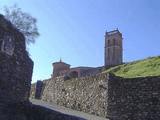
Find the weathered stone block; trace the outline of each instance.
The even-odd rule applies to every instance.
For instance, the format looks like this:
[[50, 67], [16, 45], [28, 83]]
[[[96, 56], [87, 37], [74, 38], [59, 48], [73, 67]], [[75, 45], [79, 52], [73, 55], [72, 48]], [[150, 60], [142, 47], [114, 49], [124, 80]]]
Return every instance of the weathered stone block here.
[[82, 111], [88, 113], [94, 114], [94, 115], [106, 117], [107, 113], [107, 106], [108, 82], [108, 78], [107, 74], [100, 74], [90, 77], [86, 77], [76, 78], [68, 80], [64, 80], [64, 79], [65, 78], [61, 77], [54, 79], [49, 80], [44, 88], [42, 92], [42, 100], [49, 102], [53, 102], [58, 104], [59, 105], [67, 107], [75, 110]]

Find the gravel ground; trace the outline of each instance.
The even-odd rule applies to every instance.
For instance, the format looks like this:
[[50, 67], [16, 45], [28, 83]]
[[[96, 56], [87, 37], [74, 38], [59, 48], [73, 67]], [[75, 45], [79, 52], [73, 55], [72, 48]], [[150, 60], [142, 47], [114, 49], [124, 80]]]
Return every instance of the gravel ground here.
[[33, 104], [48, 108], [62, 113], [75, 116], [83, 118], [89, 120], [110, 120], [105, 118], [104, 118], [93, 115], [86, 113], [78, 111], [73, 110], [71, 109], [56, 105], [57, 104], [51, 103], [51, 104], [38, 100], [34, 100], [36, 99], [32, 100], [34, 99], [30, 100], [32, 103]]

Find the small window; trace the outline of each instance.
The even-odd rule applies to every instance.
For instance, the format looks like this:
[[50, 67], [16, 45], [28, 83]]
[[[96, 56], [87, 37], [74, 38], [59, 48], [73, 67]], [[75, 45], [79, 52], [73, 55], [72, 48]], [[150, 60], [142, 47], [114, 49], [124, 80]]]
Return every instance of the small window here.
[[113, 45], [116, 45], [116, 39], [113, 39]]
[[108, 41], [108, 46], [112, 45], [111, 44], [110, 38]]

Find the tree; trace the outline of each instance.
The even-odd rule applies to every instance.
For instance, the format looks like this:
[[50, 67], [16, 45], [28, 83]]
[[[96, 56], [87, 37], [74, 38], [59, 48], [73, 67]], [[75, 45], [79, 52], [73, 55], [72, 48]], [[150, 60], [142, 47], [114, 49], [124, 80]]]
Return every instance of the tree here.
[[11, 7], [7, 7], [5, 6], [3, 10], [4, 10], [4, 14], [5, 18], [11, 22], [18, 30], [24, 34], [26, 41], [27, 44], [34, 43], [35, 43], [35, 40], [39, 35], [38, 29], [36, 24], [37, 22], [36, 18], [32, 17], [31, 15], [27, 13], [22, 11], [21, 8], [17, 7], [17, 5], [15, 5]]

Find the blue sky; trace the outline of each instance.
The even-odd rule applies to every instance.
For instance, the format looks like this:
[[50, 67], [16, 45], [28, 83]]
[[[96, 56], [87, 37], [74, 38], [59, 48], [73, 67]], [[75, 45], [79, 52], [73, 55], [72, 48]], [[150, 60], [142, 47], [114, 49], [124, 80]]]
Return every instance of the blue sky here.
[[35, 44], [29, 46], [29, 51], [34, 63], [33, 82], [37, 80], [49, 78], [52, 72], [52, 63], [59, 60], [61, 56], [63, 61], [68, 63], [72, 65], [72, 67], [81, 66], [94, 66], [92, 67], [101, 66], [104, 64], [104, 35], [106, 30], [109, 31], [118, 28], [122, 32], [124, 40], [123, 39], [124, 55], [124, 62], [132, 61], [145, 58], [151, 56], [160, 55], [160, 0], [0, 0], [0, 7], [5, 5], [9, 6], [16, 3], [24, 11], [29, 13], [33, 16], [37, 18], [38, 22], [37, 24], [40, 32], [41, 36], [37, 39]]

